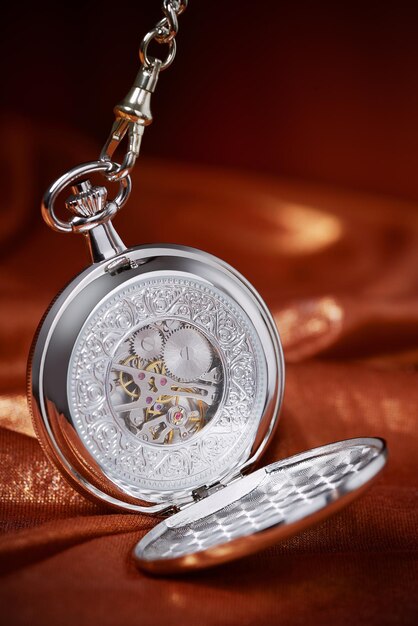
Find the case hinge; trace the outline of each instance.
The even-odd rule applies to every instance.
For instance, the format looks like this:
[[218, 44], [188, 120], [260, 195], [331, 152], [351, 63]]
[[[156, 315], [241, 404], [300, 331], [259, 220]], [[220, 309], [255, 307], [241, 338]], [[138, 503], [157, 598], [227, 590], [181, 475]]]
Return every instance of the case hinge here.
[[205, 485], [196, 489], [192, 492], [193, 498], [196, 502], [197, 501], [201, 500], [226, 487], [222, 483], [218, 482], [210, 486], [209, 487]]
[[234, 482], [243, 478], [243, 474], [239, 471], [234, 474], [230, 475], [223, 479], [223, 483], [219, 482], [219, 481], [209, 486], [204, 485], [194, 490], [192, 494], [194, 501], [198, 501], [203, 499], [219, 491]]
[[138, 263], [134, 260], [132, 260], [127, 257], [123, 256], [124, 257], [119, 257], [114, 260], [106, 266], [105, 271], [111, 275], [117, 274], [129, 269], [135, 269], [138, 267]]

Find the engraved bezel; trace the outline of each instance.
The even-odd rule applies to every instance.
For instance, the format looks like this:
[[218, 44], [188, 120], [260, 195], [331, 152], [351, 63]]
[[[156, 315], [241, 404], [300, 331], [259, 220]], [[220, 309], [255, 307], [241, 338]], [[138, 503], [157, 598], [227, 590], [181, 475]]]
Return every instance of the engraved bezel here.
[[[121, 272], [108, 272], [109, 260], [89, 267], [71, 282], [54, 301], [40, 326], [34, 344], [30, 367], [31, 406], [36, 430], [49, 456], [74, 486], [94, 499], [106, 502], [119, 508], [155, 513], [192, 501], [194, 490], [220, 482], [225, 484], [255, 463], [267, 445], [276, 424], [284, 388], [284, 367], [282, 351], [277, 331], [268, 309], [252, 286], [235, 270], [212, 255], [190, 248], [171, 245], [133, 247], [122, 254], [130, 261]], [[86, 376], [86, 363], [77, 369], [77, 359], [90, 328], [96, 329], [106, 310], [122, 299], [126, 302], [137, 295], [139, 285], [159, 283], [194, 291], [197, 298], [199, 290], [228, 310], [243, 335], [248, 337], [248, 351], [253, 350], [258, 392], [254, 394], [254, 405], [248, 405], [248, 421], [252, 425], [244, 428], [245, 440], [236, 454], [230, 440], [232, 454], [224, 456], [223, 463], [210, 463], [210, 471], [192, 479], [175, 477], [166, 484], [158, 484], [158, 480], [134, 480], [131, 474], [117, 475], [94, 450], [94, 441], [83, 435], [85, 424], [77, 411], [73, 382]], [[136, 316], [118, 333], [119, 341], [138, 328], [139, 320]], [[214, 341], [220, 341], [215, 333], [211, 338], [208, 325], [200, 323], [194, 312], [193, 322]], [[191, 440], [190, 446], [210, 436], [210, 424]], [[163, 306], [161, 316], [168, 314]], [[152, 319], [151, 313], [142, 320]]]

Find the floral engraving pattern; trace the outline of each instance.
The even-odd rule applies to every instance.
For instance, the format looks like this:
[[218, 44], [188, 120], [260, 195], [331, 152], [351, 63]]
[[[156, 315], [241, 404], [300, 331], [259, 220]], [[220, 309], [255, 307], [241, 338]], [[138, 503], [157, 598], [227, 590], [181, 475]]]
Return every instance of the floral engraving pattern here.
[[[260, 419], [265, 395], [265, 364], [259, 340], [248, 318], [231, 300], [208, 284], [174, 277], [160, 277], [152, 280], [138, 279], [136, 283], [121, 288], [104, 302], [88, 319], [75, 344], [69, 375], [68, 385], [71, 408], [75, 425], [86, 447], [110, 478], [120, 484], [147, 489], [172, 490], [190, 488], [209, 483], [213, 478], [232, 465], [250, 445]], [[199, 327], [216, 346], [223, 359], [226, 378], [224, 397], [217, 413], [203, 435], [173, 447], [157, 446], [132, 438], [113, 417], [107, 395], [107, 381], [113, 357], [120, 342], [150, 320], [156, 320], [168, 316], [184, 320]]]

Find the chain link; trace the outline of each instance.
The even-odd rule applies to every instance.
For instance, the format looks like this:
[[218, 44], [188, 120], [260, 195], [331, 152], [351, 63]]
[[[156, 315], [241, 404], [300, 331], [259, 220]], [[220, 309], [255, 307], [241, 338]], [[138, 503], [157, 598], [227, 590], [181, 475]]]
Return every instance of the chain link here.
[[[160, 72], [168, 68], [172, 63], [176, 54], [176, 42], [175, 38], [179, 29], [178, 18], [187, 8], [188, 0], [163, 0], [162, 8], [164, 16], [142, 39], [139, 49], [139, 56], [141, 63], [141, 68], [133, 87], [124, 100], [115, 107], [116, 120], [109, 137], [100, 155], [101, 160], [111, 161], [114, 152], [126, 135], [128, 139], [128, 146], [121, 164], [116, 164], [105, 176], [112, 181], [119, 180], [129, 175], [139, 155], [140, 148], [144, 127], [151, 123], [152, 117], [149, 103], [151, 94], [154, 90]], [[162, 59], [148, 54], [148, 48], [151, 42], [168, 46], [167, 55]]]
[[156, 26], [159, 32], [157, 39], [158, 43], [166, 43], [174, 38], [178, 32], [178, 16], [182, 14], [185, 10], [187, 8], [188, 0], [178, 1], [180, 0], [163, 0], [163, 11], [165, 16]]
[[[188, 0], [163, 0], [162, 9], [164, 16], [142, 39], [139, 50], [141, 67], [133, 86], [126, 96], [114, 109], [116, 119], [113, 124], [110, 134], [101, 152], [99, 161], [80, 165], [66, 173], [53, 183], [46, 193], [42, 207], [43, 216], [48, 225], [61, 232], [83, 232], [107, 221], [121, 208], [128, 198], [131, 190], [131, 181], [129, 175], [139, 155], [143, 129], [153, 121], [150, 106], [150, 97], [155, 88], [159, 73], [171, 66], [176, 54], [176, 43], [175, 38], [178, 32], [178, 18], [187, 8]], [[60, 220], [55, 213], [54, 206], [58, 195], [68, 186], [94, 172], [99, 172], [109, 181], [119, 182], [119, 192], [114, 200], [107, 203], [103, 209], [91, 217], [79, 216], [68, 221]], [[168, 46], [166, 56], [162, 59], [152, 56], [148, 52], [149, 44], [153, 41], [160, 45]], [[126, 135], [127, 147], [121, 163], [114, 162], [112, 156]]]
[[151, 68], [157, 58], [148, 56], [148, 46], [153, 40], [159, 44], [164, 44], [168, 45], [168, 52], [165, 58], [161, 60], [161, 66], [160, 71], [167, 69], [174, 60], [176, 53], [176, 45], [175, 38], [178, 32], [178, 16], [187, 9], [188, 0], [163, 0], [163, 7], [164, 17], [144, 37], [141, 42], [139, 50], [139, 55], [141, 63], [146, 67]]

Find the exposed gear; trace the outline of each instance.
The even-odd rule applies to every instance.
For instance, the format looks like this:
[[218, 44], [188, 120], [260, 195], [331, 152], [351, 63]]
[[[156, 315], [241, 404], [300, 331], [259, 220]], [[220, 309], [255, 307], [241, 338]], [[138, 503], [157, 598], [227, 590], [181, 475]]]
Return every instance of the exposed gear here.
[[[119, 381], [121, 386], [126, 393], [131, 397], [137, 399], [140, 395], [140, 391], [138, 387], [130, 374], [127, 374], [121, 371], [119, 374]], [[122, 361], [122, 364], [139, 368], [140, 365], [138, 357], [135, 355], [131, 355]]]
[[177, 330], [181, 327], [181, 323], [180, 321], [173, 318], [167, 318], [164, 322], [163, 327], [164, 325], [164, 329], [168, 332], [171, 333]]
[[158, 330], [151, 328], [145, 328], [137, 331], [133, 336], [131, 340], [131, 351], [137, 356], [146, 361], [159, 357], [161, 353], [163, 342], [162, 334]]
[[212, 362], [212, 354], [210, 345], [206, 338], [196, 330], [189, 327], [184, 327], [173, 332], [164, 345], [163, 354], [164, 362], [168, 372], [174, 377], [181, 381], [192, 381], [197, 379], [208, 371]]
[[116, 352], [112, 371], [116, 377], [112, 379], [109, 391], [111, 404], [115, 412], [115, 416], [131, 434], [146, 442], [161, 445], [178, 444], [195, 435], [211, 420], [218, 406], [217, 399], [220, 394], [223, 379], [221, 362], [215, 349], [202, 331], [187, 322], [173, 318], [167, 318], [146, 324], [126, 337]]

